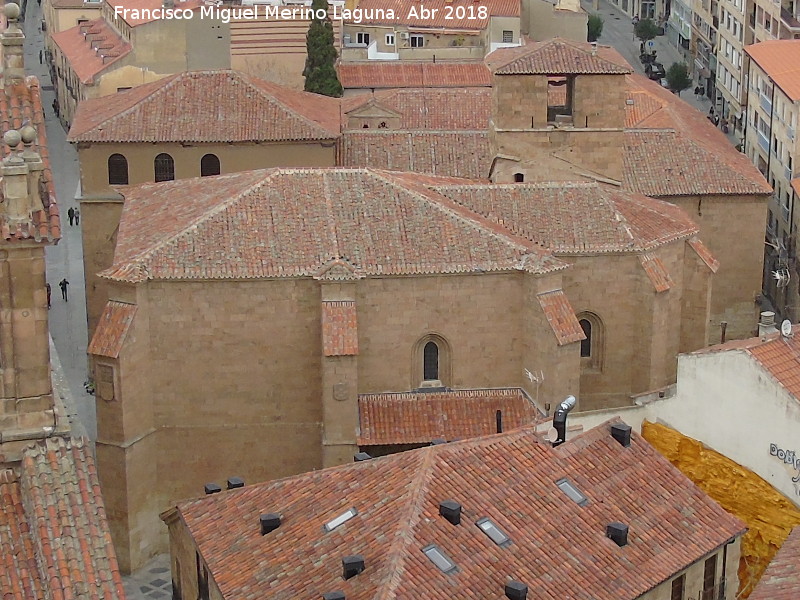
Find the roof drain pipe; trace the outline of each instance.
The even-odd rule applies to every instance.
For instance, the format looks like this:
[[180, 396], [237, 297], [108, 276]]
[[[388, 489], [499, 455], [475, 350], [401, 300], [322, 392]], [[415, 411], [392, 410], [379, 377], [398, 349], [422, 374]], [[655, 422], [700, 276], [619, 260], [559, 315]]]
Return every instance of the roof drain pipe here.
[[577, 401], [575, 397], [570, 394], [563, 402], [559, 404], [554, 413], [553, 424], [557, 434], [556, 439], [552, 441], [553, 448], [561, 444], [565, 441], [566, 433], [566, 422], [568, 413], [575, 407]]

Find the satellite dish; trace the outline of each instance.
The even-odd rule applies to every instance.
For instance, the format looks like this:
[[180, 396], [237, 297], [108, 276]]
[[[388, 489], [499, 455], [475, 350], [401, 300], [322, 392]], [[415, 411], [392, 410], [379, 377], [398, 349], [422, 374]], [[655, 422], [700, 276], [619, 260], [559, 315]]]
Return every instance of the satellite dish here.
[[548, 431], [546, 435], [546, 439], [552, 443], [558, 440], [558, 431], [553, 427], [551, 427]]
[[792, 333], [792, 325], [790, 320], [786, 319], [781, 324], [781, 334], [785, 337], [790, 337]]

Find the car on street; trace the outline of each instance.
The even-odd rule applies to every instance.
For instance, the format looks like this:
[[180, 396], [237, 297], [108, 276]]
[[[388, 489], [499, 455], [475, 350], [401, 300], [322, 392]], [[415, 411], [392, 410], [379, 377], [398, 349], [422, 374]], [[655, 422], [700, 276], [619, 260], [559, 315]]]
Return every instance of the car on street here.
[[656, 62], [645, 64], [645, 72], [649, 79], [659, 82], [663, 78], [665, 78], [666, 72], [662, 63]]

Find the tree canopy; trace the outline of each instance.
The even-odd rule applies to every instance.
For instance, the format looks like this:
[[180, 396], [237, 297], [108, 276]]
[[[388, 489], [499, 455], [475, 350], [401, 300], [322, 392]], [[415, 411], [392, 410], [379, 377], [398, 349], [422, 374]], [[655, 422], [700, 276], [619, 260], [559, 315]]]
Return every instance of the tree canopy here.
[[604, 22], [602, 18], [599, 14], [594, 13], [589, 15], [587, 25], [588, 32], [587, 33], [587, 42], [594, 42], [598, 40], [602, 33]]
[[653, 20], [649, 19], [639, 20], [634, 27], [635, 36], [643, 42], [646, 42], [655, 38], [659, 34], [660, 30]]
[[666, 72], [666, 77], [667, 83], [670, 89], [680, 95], [680, 92], [690, 87], [692, 82], [686, 63], [673, 63]]
[[[336, 72], [335, 65], [337, 54], [334, 44], [334, 37], [333, 28], [329, 18], [319, 19], [315, 16], [311, 21], [307, 35], [307, 57], [303, 74], [305, 78], [304, 90], [332, 97], [342, 97], [343, 89]], [[312, 7], [315, 15], [321, 11], [328, 12], [328, 0], [313, 0]]]

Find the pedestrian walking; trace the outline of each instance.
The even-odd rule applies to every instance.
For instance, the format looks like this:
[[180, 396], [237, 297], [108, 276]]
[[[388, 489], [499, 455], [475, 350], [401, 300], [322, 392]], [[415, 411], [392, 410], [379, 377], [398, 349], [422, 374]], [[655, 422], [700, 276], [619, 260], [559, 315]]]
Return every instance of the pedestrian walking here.
[[80, 213], [78, 208], [76, 208], [74, 212], [75, 225], [78, 226], [80, 222]]
[[59, 286], [61, 290], [62, 296], [63, 301], [68, 301], [68, 296], [67, 287], [69, 284], [65, 277], [59, 282]]
[[49, 283], [46, 283], [46, 290], [47, 306], [49, 310], [51, 307], [51, 287]]
[[41, 66], [43, 63], [43, 50], [40, 49], [39, 54], [39, 60]]
[[68, 211], [67, 212], [70, 226], [74, 226], [75, 214], [75, 209], [71, 207], [70, 207]]

